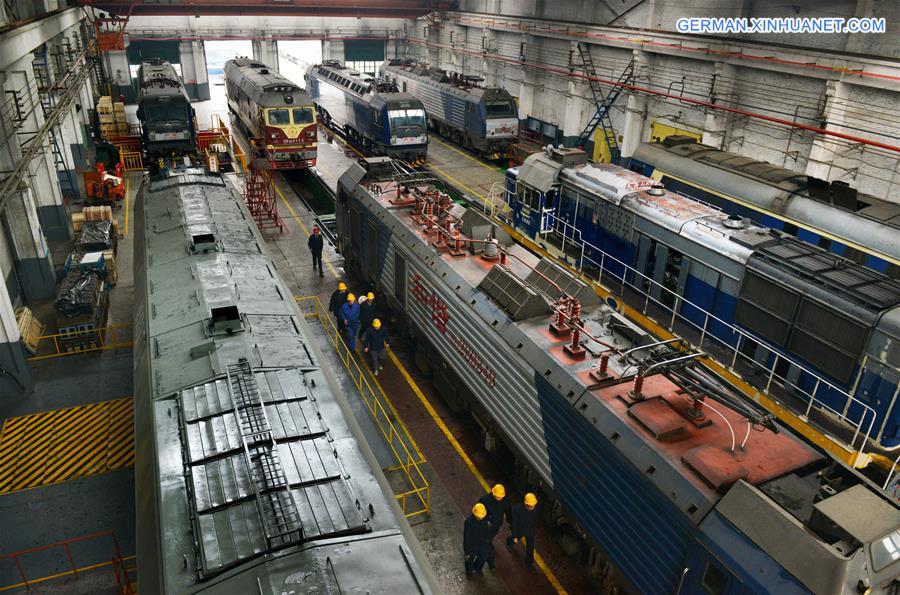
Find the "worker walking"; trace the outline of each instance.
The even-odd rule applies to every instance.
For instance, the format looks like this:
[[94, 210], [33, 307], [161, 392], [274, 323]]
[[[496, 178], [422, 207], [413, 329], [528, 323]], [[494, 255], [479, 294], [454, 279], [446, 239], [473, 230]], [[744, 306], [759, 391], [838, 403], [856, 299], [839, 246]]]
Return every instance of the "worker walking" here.
[[[361, 341], [365, 342], [365, 334], [371, 326], [374, 319], [378, 316], [374, 301], [375, 297], [374, 293], [369, 292], [364, 296], [360, 296], [360, 324], [359, 337]], [[363, 297], [365, 297], [365, 301], [363, 304]]]
[[358, 331], [359, 323], [359, 305], [354, 294], [350, 293], [346, 296], [346, 301], [340, 310], [340, 317], [343, 322], [348, 346], [351, 351], [354, 351], [356, 346], [356, 335]]
[[505, 543], [510, 547], [521, 542], [525, 544], [525, 565], [529, 570], [533, 569], [534, 557], [534, 539], [537, 516], [536, 506], [538, 498], [532, 493], [526, 493], [522, 503], [518, 503], [512, 507], [510, 517], [510, 535]]
[[487, 511], [484, 505], [477, 502], [472, 509], [472, 513], [465, 519], [464, 526], [463, 543], [466, 577], [471, 577], [473, 573], [482, 574], [482, 569], [485, 562], [485, 550], [490, 538], [490, 529], [487, 519]]
[[504, 486], [500, 484], [495, 484], [489, 493], [485, 495], [478, 501], [486, 507], [488, 517], [488, 521], [490, 528], [490, 536], [485, 553], [485, 560], [492, 571], [495, 567], [494, 558], [493, 538], [497, 535], [505, 520], [509, 520], [510, 508], [510, 504], [507, 498]]
[[318, 226], [314, 226], [312, 235], [309, 236], [308, 241], [308, 246], [312, 257], [314, 270], [318, 267], [320, 277], [324, 276], [322, 259], [322, 255], [324, 246], [324, 241], [319, 229]]
[[372, 322], [370, 328], [363, 335], [363, 340], [365, 347], [365, 352], [370, 354], [372, 369], [376, 377], [383, 368], [385, 358], [385, 349], [389, 347], [386, 330], [383, 329], [380, 319], [376, 318]]
[[329, 311], [335, 316], [337, 328], [339, 333], [344, 333], [344, 328], [343, 321], [340, 314], [340, 310], [345, 303], [348, 293], [348, 289], [345, 283], [339, 281], [337, 289], [331, 295], [329, 303]]

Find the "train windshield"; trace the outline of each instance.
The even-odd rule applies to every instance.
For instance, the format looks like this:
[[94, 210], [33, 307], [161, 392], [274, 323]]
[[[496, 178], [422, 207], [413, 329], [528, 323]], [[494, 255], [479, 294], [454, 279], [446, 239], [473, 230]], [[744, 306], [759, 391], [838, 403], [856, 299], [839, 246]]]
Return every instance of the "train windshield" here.
[[496, 101], [485, 101], [486, 112], [489, 117], [494, 116], [513, 116], [515, 113], [511, 100], [498, 100]]
[[144, 106], [144, 111], [146, 119], [151, 122], [184, 121], [187, 117], [187, 112], [184, 105], [179, 103], [158, 103]]
[[312, 108], [295, 108], [292, 110], [293, 122], [295, 124], [309, 124], [314, 122], [314, 116]]
[[290, 113], [288, 109], [271, 109], [267, 111], [267, 119], [269, 125], [290, 125]]
[[388, 115], [390, 122], [392, 128], [425, 128], [425, 111], [422, 109], [407, 109], [405, 110], [389, 110]]

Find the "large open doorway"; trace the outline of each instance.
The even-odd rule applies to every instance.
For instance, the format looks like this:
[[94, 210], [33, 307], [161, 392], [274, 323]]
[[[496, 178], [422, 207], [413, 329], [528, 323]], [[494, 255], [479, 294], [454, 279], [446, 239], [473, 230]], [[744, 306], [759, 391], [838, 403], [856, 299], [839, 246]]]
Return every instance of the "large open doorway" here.
[[322, 43], [318, 40], [279, 40], [278, 44], [279, 58], [279, 66], [281, 74], [296, 84], [305, 88], [304, 75], [309, 66], [322, 62]]

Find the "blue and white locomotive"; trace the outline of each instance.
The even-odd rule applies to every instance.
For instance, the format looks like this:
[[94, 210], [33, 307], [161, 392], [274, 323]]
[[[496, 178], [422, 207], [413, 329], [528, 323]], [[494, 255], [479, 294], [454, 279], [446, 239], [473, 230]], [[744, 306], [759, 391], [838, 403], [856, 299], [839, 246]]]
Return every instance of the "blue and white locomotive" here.
[[676, 135], [659, 142], [641, 144], [630, 159], [628, 168], [662, 182], [670, 190], [716, 206], [731, 214], [746, 218], [819, 246], [895, 278], [900, 277], [900, 205], [859, 193], [844, 182], [828, 182], [699, 143], [691, 137]]
[[382, 65], [382, 76], [388, 78], [404, 92], [408, 92], [421, 100], [426, 107], [430, 129], [437, 131], [443, 136], [477, 153], [487, 159], [507, 158], [511, 156], [511, 147], [517, 136], [519, 124], [517, 107], [514, 98], [504, 89], [497, 87], [478, 87], [479, 79], [446, 72], [407, 60], [393, 59]]
[[666, 189], [660, 182], [615, 165], [590, 163], [580, 150], [553, 149], [530, 156], [519, 169], [508, 170], [506, 194], [514, 226], [532, 238], [581, 261], [577, 265], [621, 284], [641, 306], [654, 305], [666, 322], [679, 318], [701, 341], [713, 338], [726, 357], [760, 363], [748, 380], [759, 388], [770, 388], [772, 378], [758, 371], [771, 369], [782, 380], [784, 405], [804, 416], [811, 400], [823, 426], [849, 432], [845, 443], [867, 436], [880, 451], [900, 448], [900, 281], [793, 237], [754, 224]]
[[[352, 164], [339, 180], [336, 204], [338, 241], [347, 271], [372, 284], [396, 315], [397, 323], [415, 337], [416, 358], [450, 407], [471, 411], [486, 435], [485, 444], [505, 445], [503, 461], [514, 459], [519, 488], [542, 492], [546, 517], [583, 541], [582, 560], [598, 572], [611, 560], [628, 592], [732, 595], [755, 593], [838, 595], [896, 593], [900, 572], [900, 515], [895, 504], [790, 432], [783, 431], [755, 406], [704, 375], [693, 354], [671, 349], [601, 301], [591, 286], [549, 258], [537, 258], [476, 209], [455, 204], [422, 174], [413, 174], [386, 158], [371, 158]], [[569, 318], [559, 316], [564, 302], [569, 304]]]
[[398, 92], [396, 86], [386, 81], [373, 79], [354, 70], [346, 68], [338, 62], [330, 60], [310, 67], [305, 75], [306, 89], [316, 106], [321, 120], [327, 125], [345, 134], [371, 152], [398, 158], [416, 165], [424, 163], [427, 153], [427, 133], [426, 112], [421, 101], [410, 94]]

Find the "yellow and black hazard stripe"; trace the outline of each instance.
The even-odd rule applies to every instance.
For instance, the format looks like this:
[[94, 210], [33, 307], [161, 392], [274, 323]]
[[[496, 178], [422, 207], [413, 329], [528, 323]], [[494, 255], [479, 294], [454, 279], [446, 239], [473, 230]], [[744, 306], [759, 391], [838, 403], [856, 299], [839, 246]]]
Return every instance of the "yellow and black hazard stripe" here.
[[67, 481], [134, 466], [133, 398], [125, 398], [82, 406], [44, 412], [7, 419], [0, 431], [0, 495], [21, 490]]

